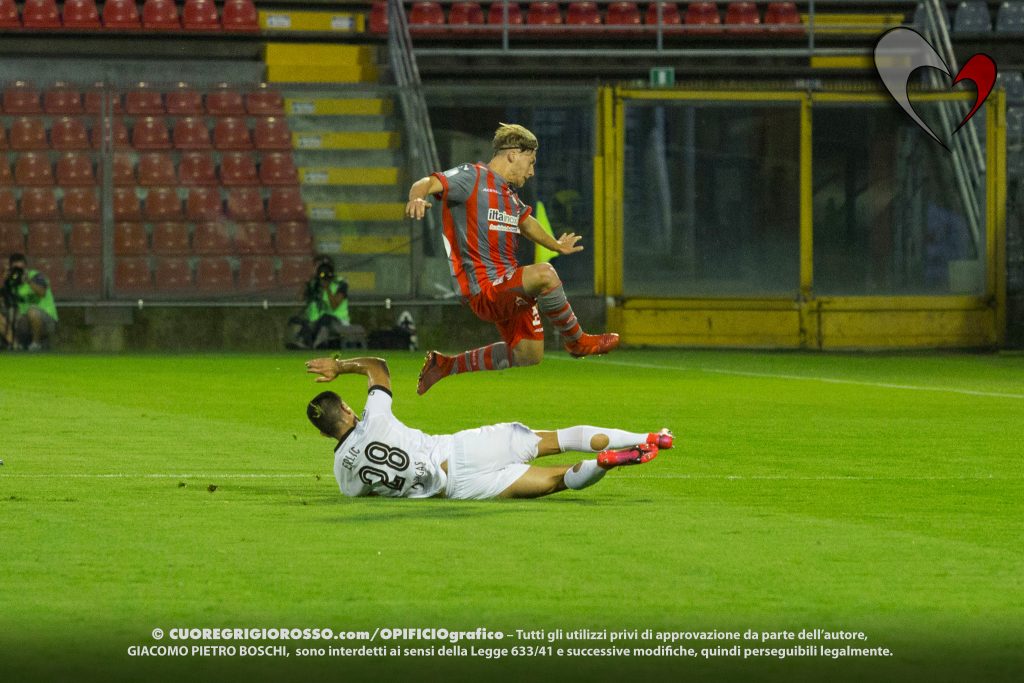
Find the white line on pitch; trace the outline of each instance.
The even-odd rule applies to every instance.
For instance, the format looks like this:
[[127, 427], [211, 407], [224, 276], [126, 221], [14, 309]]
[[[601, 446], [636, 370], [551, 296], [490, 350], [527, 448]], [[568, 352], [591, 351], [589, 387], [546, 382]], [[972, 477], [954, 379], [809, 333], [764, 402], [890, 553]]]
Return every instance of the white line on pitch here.
[[687, 479], [691, 480], [754, 481], [1021, 481], [1024, 477], [996, 476], [988, 475], [966, 476], [856, 476], [832, 475], [810, 476], [768, 475], [688, 475], [684, 474], [678, 475], [667, 474], [663, 475], [641, 474], [635, 474], [621, 479], [637, 478], [642, 479]]

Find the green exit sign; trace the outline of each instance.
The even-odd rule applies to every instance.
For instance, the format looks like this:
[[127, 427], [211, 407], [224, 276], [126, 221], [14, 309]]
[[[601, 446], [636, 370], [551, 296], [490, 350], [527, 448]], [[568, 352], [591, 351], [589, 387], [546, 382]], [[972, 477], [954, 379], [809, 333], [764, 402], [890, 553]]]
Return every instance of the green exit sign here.
[[670, 87], [674, 85], [675, 81], [675, 71], [674, 67], [652, 67], [649, 73], [649, 82], [651, 87]]

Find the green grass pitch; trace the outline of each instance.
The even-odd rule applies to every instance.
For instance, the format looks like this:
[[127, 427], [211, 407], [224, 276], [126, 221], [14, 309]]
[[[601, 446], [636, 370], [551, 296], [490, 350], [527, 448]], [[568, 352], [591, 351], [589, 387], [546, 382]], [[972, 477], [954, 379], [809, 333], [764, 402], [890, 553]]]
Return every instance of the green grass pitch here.
[[[304, 404], [322, 388], [303, 372], [302, 355], [104, 356], [0, 354], [0, 680], [495, 680], [724, 680], [1021, 681], [1024, 654], [1024, 357], [1008, 355], [869, 355], [672, 351], [625, 351], [579, 362], [553, 353], [538, 367], [450, 378], [419, 398], [414, 390], [422, 354], [390, 353], [396, 414], [408, 424], [438, 433], [516, 419], [538, 430], [586, 423], [642, 431], [670, 426], [678, 445], [645, 466], [615, 470], [593, 488], [532, 501], [352, 500], [339, 495], [332, 473], [331, 442], [317, 435], [304, 419]], [[696, 632], [838, 630], [865, 632], [869, 640], [853, 645], [890, 648], [891, 657], [702, 658], [698, 656], [526, 657], [302, 657], [128, 656], [131, 645], [196, 645], [150, 635], [155, 628], [418, 628]], [[330, 385], [360, 411], [365, 395], [365, 378], [345, 376]], [[678, 641], [676, 648], [734, 647], [739, 642]], [[367, 643], [263, 642], [291, 647], [359, 646]], [[793, 647], [800, 642], [744, 642], [742, 647]], [[609, 643], [561, 641], [560, 647], [610, 647]], [[614, 645], [651, 648], [663, 644], [652, 640]], [[460, 642], [478, 648], [528, 643]], [[568, 453], [550, 464], [578, 460]]]

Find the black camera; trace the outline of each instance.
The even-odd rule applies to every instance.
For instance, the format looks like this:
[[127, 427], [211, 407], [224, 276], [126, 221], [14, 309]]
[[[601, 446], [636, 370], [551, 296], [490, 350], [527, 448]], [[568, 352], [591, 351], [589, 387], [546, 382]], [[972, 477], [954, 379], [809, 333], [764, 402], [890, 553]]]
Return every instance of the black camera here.
[[25, 272], [23, 268], [17, 266], [10, 269], [5, 280], [4, 286], [14, 291], [20, 286], [24, 279]]
[[334, 266], [328, 262], [321, 262], [317, 264], [315, 277], [306, 283], [306, 301], [319, 301], [321, 294], [321, 289], [325, 283], [329, 283], [333, 281], [335, 277], [335, 273]]
[[321, 282], [326, 281], [332, 281], [335, 276], [335, 271], [333, 265], [327, 262], [322, 262], [317, 266], [316, 275], [317, 280]]

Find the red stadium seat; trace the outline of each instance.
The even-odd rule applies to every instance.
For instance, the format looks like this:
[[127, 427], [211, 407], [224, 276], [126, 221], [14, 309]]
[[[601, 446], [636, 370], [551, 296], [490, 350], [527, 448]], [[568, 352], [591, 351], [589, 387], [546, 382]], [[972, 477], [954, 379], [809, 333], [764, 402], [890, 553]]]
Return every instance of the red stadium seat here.
[[0, 150], [5, 150], [9, 148], [9, 145], [7, 136], [7, 132], [6, 128], [2, 125], [0, 125]]
[[152, 249], [154, 254], [165, 255], [188, 254], [190, 249], [188, 226], [182, 223], [172, 222], [161, 222], [153, 226], [152, 239]]
[[25, 0], [22, 10], [22, 24], [27, 29], [39, 29], [60, 28], [62, 24], [55, 0]]
[[128, 222], [141, 221], [142, 217], [140, 201], [134, 188], [130, 187], [115, 187], [113, 191], [113, 216], [115, 221]]
[[144, 255], [148, 252], [148, 241], [144, 227], [141, 223], [133, 222], [115, 223], [114, 234], [114, 253], [120, 256]]
[[147, 29], [156, 30], [176, 31], [182, 28], [177, 5], [174, 0], [145, 0], [142, 13], [142, 26]]
[[7, 223], [19, 220], [17, 205], [17, 200], [13, 192], [5, 189], [0, 191], [0, 222]]
[[22, 219], [29, 222], [40, 221], [56, 221], [59, 217], [56, 197], [52, 189], [48, 188], [34, 187], [36, 188], [26, 188], [22, 191], [20, 213]]
[[262, 158], [259, 170], [259, 180], [264, 185], [272, 186], [279, 185], [291, 186], [299, 184], [298, 173], [292, 155], [288, 153], [264, 153]]
[[650, 25], [657, 25], [659, 6], [661, 11], [661, 21], [663, 26], [678, 26], [683, 22], [677, 4], [673, 2], [653, 2], [648, 5], [645, 20], [645, 24]]
[[221, 222], [211, 223], [196, 224], [193, 240], [193, 253], [210, 255], [223, 254], [230, 254], [234, 253], [232, 242], [228, 230], [227, 224]]
[[99, 14], [95, 0], [66, 0], [63, 9], [63, 24], [65, 28], [88, 29], [96, 29], [101, 27]]
[[[489, 8], [487, 24], [501, 26], [505, 20], [505, 3], [497, 1], [491, 4]], [[510, 2], [506, 4], [508, 8], [507, 15], [507, 21], [510, 26], [519, 25], [523, 25], [523, 18], [522, 11], [519, 4], [515, 2]]]
[[44, 153], [26, 153], [20, 155], [15, 163], [14, 173], [16, 184], [24, 186], [48, 186], [53, 185], [53, 175], [48, 154]]
[[247, 150], [252, 149], [253, 145], [247, 125], [244, 118], [234, 117], [223, 117], [218, 119], [215, 125], [213, 135], [214, 147], [219, 150]]
[[389, 28], [389, 23], [387, 5], [387, 0], [375, 0], [371, 6], [368, 24], [369, 32], [378, 35], [387, 35]]
[[88, 134], [81, 118], [65, 116], [53, 121], [50, 131], [51, 142], [53, 149], [63, 151], [88, 150], [90, 146]]
[[138, 163], [137, 175], [139, 184], [145, 186], [172, 186], [177, 183], [177, 179], [173, 159], [168, 153], [153, 152], [140, 155]]
[[42, 111], [40, 104], [40, 92], [25, 81], [17, 81], [4, 89], [3, 98], [3, 111], [8, 114], [27, 114], [38, 113]]
[[240, 116], [245, 115], [246, 111], [243, 97], [239, 92], [231, 89], [221, 88], [206, 94], [206, 110], [209, 114], [219, 116]]
[[96, 184], [92, 161], [88, 155], [73, 153], [66, 153], [59, 158], [56, 164], [56, 183], [62, 187], [91, 186]]
[[283, 116], [285, 113], [283, 96], [279, 91], [267, 89], [262, 89], [245, 94], [245, 100], [246, 111], [249, 115], [266, 116]]
[[229, 261], [223, 257], [212, 256], [199, 258], [196, 269], [195, 282], [196, 289], [203, 292], [221, 292], [233, 289], [234, 285], [233, 275]]
[[196, 222], [215, 222], [223, 219], [223, 210], [219, 188], [193, 187], [189, 191], [186, 206], [186, 216], [189, 221]]
[[222, 184], [226, 186], [251, 186], [260, 184], [255, 162], [251, 154], [242, 152], [233, 152], [222, 155], [220, 169], [220, 176]]
[[132, 132], [132, 145], [135, 149], [144, 151], [151, 150], [166, 150], [172, 147], [167, 125], [162, 117], [146, 116], [135, 120]]
[[215, 172], [215, 168], [212, 156], [208, 153], [198, 152], [188, 152], [182, 154], [179, 164], [179, 175], [180, 183], [187, 186], [198, 185], [210, 186], [219, 184]]
[[17, 5], [14, 0], [0, 0], [0, 28], [11, 29], [16, 29], [21, 28], [21, 22]]
[[72, 255], [99, 255], [102, 250], [102, 228], [98, 223], [90, 222], [81, 222], [72, 224], [69, 241], [69, 250]]
[[143, 84], [138, 88], [128, 91], [125, 96], [125, 100], [124, 104], [126, 113], [133, 115], [161, 115], [165, 113], [162, 93], [156, 90], [150, 89]]
[[[123, 120], [118, 118], [111, 121], [111, 125], [112, 143], [113, 149], [130, 149], [131, 145], [127, 128]], [[102, 141], [103, 131], [101, 124], [97, 123], [90, 132], [91, 141], [93, 149], [100, 149]]]
[[184, 117], [177, 120], [174, 125], [174, 144], [177, 149], [189, 150], [211, 149], [210, 132], [206, 125], [205, 120], [199, 117]]
[[268, 215], [270, 220], [274, 222], [307, 221], [307, 216], [304, 202], [298, 188], [273, 188], [268, 201]]
[[49, 114], [61, 114], [68, 115], [79, 114], [83, 112], [82, 94], [77, 90], [64, 83], [60, 83], [43, 93], [43, 110]]
[[557, 25], [563, 23], [562, 16], [558, 4], [554, 2], [532, 2], [528, 7], [526, 22], [530, 26], [547, 25]]
[[165, 102], [168, 114], [183, 116], [203, 115], [204, 111], [201, 93], [181, 83], [178, 89], [167, 93], [165, 97]]
[[[134, 162], [132, 156], [124, 153], [115, 153], [113, 156], [112, 168], [113, 176], [113, 184], [117, 186], [136, 185]], [[102, 165], [99, 166], [100, 172], [102, 175]]]
[[768, 4], [765, 10], [764, 23], [769, 26], [769, 30], [777, 34], [782, 33], [795, 35], [803, 32], [801, 17], [794, 2], [773, 2]]
[[182, 16], [183, 29], [193, 31], [217, 31], [221, 29], [217, 8], [212, 0], [185, 0]]
[[292, 137], [286, 119], [282, 117], [271, 116], [257, 119], [253, 133], [253, 137], [256, 148], [262, 150], [292, 150]]
[[308, 281], [312, 267], [308, 254], [302, 257], [296, 256], [281, 258], [281, 266], [278, 272], [277, 277], [278, 285], [283, 288], [297, 288], [303, 285]]
[[[731, 2], [727, 5], [725, 21], [725, 25], [736, 26], [756, 26], [761, 23], [760, 16], [755, 2]], [[758, 33], [757, 29], [753, 30], [739, 29], [733, 31], [729, 31], [727, 35], [748, 35]]]
[[0, 186], [7, 186], [14, 185], [14, 180], [9, 161], [6, 155], [0, 157]]
[[439, 2], [425, 1], [420, 1], [414, 2], [408, 16], [408, 25], [411, 33], [437, 32], [436, 27], [445, 25], [445, 19], [444, 12]]
[[[37, 257], [33, 258], [33, 267], [43, 274], [54, 294], [59, 297], [66, 295], [69, 284], [69, 279], [64, 254], [45, 257]], [[29, 226], [30, 233], [34, 226]]]
[[475, 2], [455, 2], [450, 9], [448, 20], [449, 26], [465, 26], [474, 28], [484, 24], [484, 13], [479, 3]]
[[271, 232], [266, 223], [242, 223], [236, 226], [235, 247], [239, 254], [272, 254], [273, 250]]
[[145, 219], [152, 222], [160, 222], [181, 220], [182, 214], [182, 204], [175, 188], [151, 188], [147, 194], [144, 210]]
[[97, 86], [85, 92], [84, 97], [84, 105], [86, 113], [95, 114], [100, 114], [105, 98], [111, 103], [108, 106], [112, 107], [113, 114], [119, 114], [123, 113], [121, 93], [104, 90], [98, 83]]
[[137, 257], [120, 258], [116, 259], [114, 286], [119, 294], [147, 292], [152, 289], [153, 282], [147, 258], [135, 256]]
[[599, 8], [595, 2], [571, 2], [568, 6], [566, 17], [566, 24], [575, 25], [600, 25], [602, 22]]
[[100, 294], [102, 285], [102, 268], [101, 259], [97, 257], [79, 256], [74, 259], [71, 277], [71, 290], [78, 296], [94, 296]]
[[103, 24], [106, 29], [136, 29], [140, 27], [139, 13], [134, 0], [105, 0], [103, 11]]
[[[716, 2], [692, 2], [688, 5], [684, 19], [684, 23], [688, 26], [716, 26], [721, 24], [721, 19]], [[720, 35], [720, 31], [716, 30], [700, 29], [695, 29], [694, 35], [699, 36]]]
[[78, 187], [65, 189], [62, 204], [62, 213], [65, 221], [74, 222], [99, 222], [101, 218], [99, 199], [95, 188]]
[[[25, 242], [23, 230], [20, 223], [8, 223], [4, 222], [0, 224], [0, 251], [5, 255], [16, 253], [23, 253], [25, 250]], [[0, 191], [0, 208], [5, 200], [4, 193]], [[8, 193], [10, 202], [14, 200], [13, 194]]]
[[250, 292], [261, 291], [269, 291], [276, 288], [276, 279], [273, 259], [266, 256], [251, 256], [241, 258], [239, 264], [238, 285], [239, 289]]
[[639, 8], [635, 2], [612, 2], [608, 7], [605, 19], [606, 25], [613, 26], [639, 26], [641, 23], [641, 17]]
[[253, 0], [225, 0], [222, 15], [222, 25], [225, 32], [256, 32], [260, 30], [257, 11]]
[[241, 222], [262, 221], [266, 218], [262, 194], [258, 187], [237, 187], [230, 190], [228, 194], [227, 205], [228, 215], [232, 220]]
[[192, 274], [188, 259], [180, 257], [157, 258], [154, 273], [154, 287], [159, 292], [178, 292], [187, 291], [192, 288]]
[[16, 150], [40, 150], [48, 148], [45, 126], [42, 119], [37, 117], [21, 117], [14, 121], [10, 130], [10, 148]]
[[[276, 230], [275, 249], [280, 254], [309, 254], [312, 250], [312, 238], [306, 223], [299, 221], [291, 221], [277, 224]], [[306, 268], [308, 278], [309, 264]]]
[[60, 225], [56, 223], [42, 222], [28, 225], [26, 249], [30, 256], [65, 256], [67, 252], [64, 233]]

